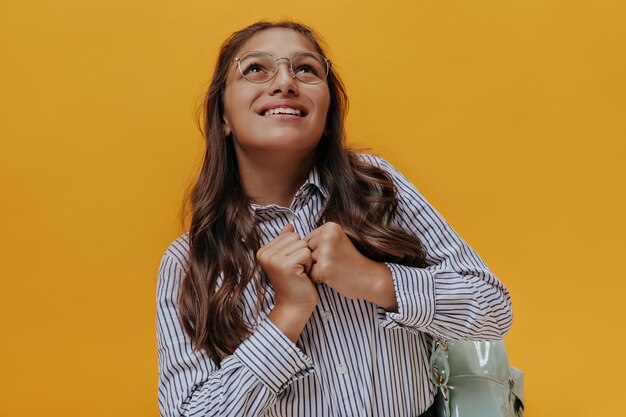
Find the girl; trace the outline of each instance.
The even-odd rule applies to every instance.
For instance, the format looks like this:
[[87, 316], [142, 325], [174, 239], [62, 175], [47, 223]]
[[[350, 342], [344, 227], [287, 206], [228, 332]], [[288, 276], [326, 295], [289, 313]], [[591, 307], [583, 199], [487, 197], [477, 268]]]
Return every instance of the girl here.
[[510, 298], [506, 288], [405, 177], [383, 159], [344, 148], [344, 121], [347, 105], [345, 90], [312, 29], [294, 22], [258, 22], [233, 34], [223, 45], [206, 99], [206, 151], [202, 170], [190, 196], [192, 219], [189, 232], [176, 239], [165, 252], [159, 269], [157, 293], [157, 328], [159, 367], [159, 406], [163, 416], [404, 416], [431, 415], [435, 389], [428, 377], [429, 348], [434, 336], [450, 339], [501, 339], [511, 326]]

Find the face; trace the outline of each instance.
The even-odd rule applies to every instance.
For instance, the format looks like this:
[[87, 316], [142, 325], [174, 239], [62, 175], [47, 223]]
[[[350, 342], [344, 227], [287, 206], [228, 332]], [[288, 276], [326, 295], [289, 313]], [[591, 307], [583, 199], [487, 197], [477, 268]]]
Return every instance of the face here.
[[[224, 107], [223, 126], [226, 136], [231, 134], [237, 151], [247, 153], [275, 151], [307, 153], [315, 149], [323, 133], [330, 102], [329, 88], [326, 79], [318, 84], [306, 84], [292, 77], [288, 60], [279, 60], [277, 72], [273, 79], [261, 84], [255, 84], [245, 79], [239, 71], [236, 62], [232, 63], [226, 81], [224, 96]], [[314, 46], [302, 35], [290, 29], [275, 28], [265, 30], [256, 34], [241, 47], [236, 56], [240, 57], [249, 51], [265, 51], [276, 57], [292, 58], [297, 52], [306, 51], [316, 52]], [[279, 108], [299, 109], [302, 115], [284, 114], [268, 114], [268, 109]]]

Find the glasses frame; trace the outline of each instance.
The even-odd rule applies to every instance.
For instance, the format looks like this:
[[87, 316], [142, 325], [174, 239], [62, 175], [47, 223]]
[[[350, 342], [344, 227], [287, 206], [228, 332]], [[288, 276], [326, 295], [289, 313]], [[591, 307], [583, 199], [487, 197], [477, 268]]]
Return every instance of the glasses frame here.
[[[289, 62], [289, 70], [292, 77], [305, 84], [314, 85], [321, 83], [327, 78], [330, 71], [331, 61], [319, 53], [311, 51], [301, 51], [294, 54], [291, 59], [287, 57], [276, 57], [271, 53], [264, 51], [248, 51], [241, 56], [233, 59], [237, 64], [238, 69], [243, 78], [250, 82], [257, 84], [263, 84], [272, 80], [278, 72], [278, 61], [284, 59]], [[292, 61], [295, 56], [302, 53], [314, 55], [320, 58], [325, 63], [325, 70], [324, 79], [321, 79], [317, 82], [307, 82], [302, 80], [295, 74]], [[267, 80], [259, 82], [251, 80], [245, 76], [241, 67], [241, 63], [242, 59], [251, 54], [256, 54], [264, 54], [268, 55], [274, 59], [275, 63], [273, 72]]]

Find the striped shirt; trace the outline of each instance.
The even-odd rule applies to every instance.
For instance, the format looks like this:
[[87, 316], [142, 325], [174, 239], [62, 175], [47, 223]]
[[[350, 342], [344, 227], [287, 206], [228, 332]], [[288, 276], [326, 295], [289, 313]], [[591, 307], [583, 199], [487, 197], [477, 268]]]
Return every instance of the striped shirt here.
[[[397, 296], [398, 312], [389, 312], [368, 301], [348, 299], [324, 284], [317, 284], [319, 302], [297, 342], [293, 344], [267, 317], [274, 304], [274, 293], [269, 285], [266, 292], [267, 309], [255, 317], [256, 293], [252, 283], [246, 290], [242, 308], [243, 319], [255, 330], [218, 368], [204, 352], [193, 352], [193, 345], [181, 326], [177, 305], [179, 287], [186, 268], [189, 248], [188, 234], [181, 235], [167, 248], [159, 267], [157, 289], [157, 333], [159, 373], [158, 400], [162, 416], [335, 416], [418, 416], [432, 404], [436, 390], [428, 375], [429, 352], [433, 336], [451, 339], [501, 339], [511, 326], [512, 316], [509, 292], [478, 256], [400, 172], [380, 157], [362, 154], [362, 158], [386, 171], [392, 178], [398, 192], [398, 210], [392, 222], [419, 237], [427, 250], [427, 267], [421, 268], [385, 263], [391, 271]], [[313, 168], [289, 207], [250, 205], [258, 219], [263, 245], [274, 239], [285, 224], [292, 223], [299, 236], [305, 236], [316, 228], [316, 220], [329, 196], [322, 184], [317, 170]]]

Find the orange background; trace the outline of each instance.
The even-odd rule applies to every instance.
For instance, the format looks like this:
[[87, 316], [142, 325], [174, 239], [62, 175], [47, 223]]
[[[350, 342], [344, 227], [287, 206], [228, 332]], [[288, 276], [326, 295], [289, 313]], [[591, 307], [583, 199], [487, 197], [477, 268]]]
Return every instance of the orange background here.
[[527, 417], [616, 415], [625, 372], [622, 300], [626, 287], [622, 263], [625, 254], [626, 24], [626, 7], [622, 1], [516, 0], [353, 2], [318, 0], [314, 2], [108, 1], [40, 1], [0, 3], [0, 161], [2, 285], [0, 292], [1, 343], [0, 416], [156, 416], [155, 282], [158, 263], [167, 245], [181, 232], [177, 218], [183, 192], [198, 167], [203, 143], [193, 121], [193, 109], [208, 83], [220, 42], [231, 32], [261, 18], [295, 18], [316, 27], [331, 45], [330, 56], [345, 80], [352, 103], [348, 123], [351, 144], [370, 147], [402, 170], [485, 260], [512, 292], [515, 320], [506, 341], [512, 362], [526, 372]]

